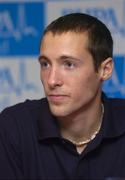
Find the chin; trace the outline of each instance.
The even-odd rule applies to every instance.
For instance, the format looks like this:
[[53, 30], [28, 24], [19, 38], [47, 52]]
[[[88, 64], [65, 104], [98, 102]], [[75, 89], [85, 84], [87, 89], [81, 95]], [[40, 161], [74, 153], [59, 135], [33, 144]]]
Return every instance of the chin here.
[[57, 111], [53, 110], [50, 109], [52, 114], [56, 117], [64, 117], [68, 115], [67, 113], [61, 111]]
[[69, 115], [70, 114], [66, 109], [57, 107], [58, 108], [54, 108], [50, 106], [50, 110], [52, 114], [56, 117], [64, 117]]

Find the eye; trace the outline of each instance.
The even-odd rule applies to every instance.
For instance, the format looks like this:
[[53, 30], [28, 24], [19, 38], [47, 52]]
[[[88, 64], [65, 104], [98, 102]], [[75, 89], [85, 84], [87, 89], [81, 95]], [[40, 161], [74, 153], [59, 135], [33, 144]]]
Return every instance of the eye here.
[[65, 61], [64, 64], [65, 67], [71, 69], [73, 69], [75, 67], [75, 63], [74, 63], [70, 61]]
[[40, 61], [41, 69], [48, 69], [50, 65], [47, 61]]

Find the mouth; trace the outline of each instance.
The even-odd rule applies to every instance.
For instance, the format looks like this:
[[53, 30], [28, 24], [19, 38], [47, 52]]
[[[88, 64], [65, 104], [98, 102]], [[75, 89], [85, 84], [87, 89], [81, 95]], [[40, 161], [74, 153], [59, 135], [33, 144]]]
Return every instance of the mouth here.
[[47, 96], [49, 101], [53, 103], [60, 103], [66, 100], [68, 96], [67, 95], [59, 94], [51, 94]]

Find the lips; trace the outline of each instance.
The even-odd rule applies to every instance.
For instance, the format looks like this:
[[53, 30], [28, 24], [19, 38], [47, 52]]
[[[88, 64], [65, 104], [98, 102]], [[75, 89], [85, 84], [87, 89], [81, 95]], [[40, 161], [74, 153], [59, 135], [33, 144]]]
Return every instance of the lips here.
[[58, 102], [63, 102], [68, 96], [67, 95], [59, 94], [51, 94], [47, 96], [49, 101], [57, 103]]

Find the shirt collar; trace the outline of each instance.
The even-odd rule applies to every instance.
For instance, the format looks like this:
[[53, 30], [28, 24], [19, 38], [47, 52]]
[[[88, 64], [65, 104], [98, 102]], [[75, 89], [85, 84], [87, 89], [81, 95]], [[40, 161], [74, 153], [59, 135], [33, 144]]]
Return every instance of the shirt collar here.
[[55, 117], [51, 114], [49, 108], [48, 103], [46, 98], [45, 98], [43, 99], [42, 100], [42, 104], [41, 108], [40, 117], [38, 121], [39, 133], [39, 140], [46, 140], [52, 138], [59, 138], [60, 136], [60, 134], [58, 124]]
[[[104, 138], [110, 138], [117, 137], [123, 134], [124, 132], [125, 134], [125, 115], [124, 111], [125, 113], [125, 101], [120, 99], [107, 98], [105, 94], [103, 92], [102, 95], [102, 99], [104, 107], [104, 114], [102, 123], [101, 130], [100, 130]], [[124, 115], [123, 114], [124, 112]]]
[[[99, 134], [100, 134], [102, 138], [110, 138], [117, 137], [125, 133], [125, 115], [123, 115], [123, 112], [125, 112], [125, 100], [123, 103], [123, 101], [119, 99], [115, 99], [107, 98], [105, 94], [103, 92], [102, 95], [102, 100], [104, 107], [104, 114], [101, 128]], [[50, 112], [47, 100], [45, 97], [42, 101], [41, 111], [40, 116], [38, 123], [39, 131], [39, 140], [56, 139], [62, 138], [61, 137], [57, 120], [56, 119]]]

